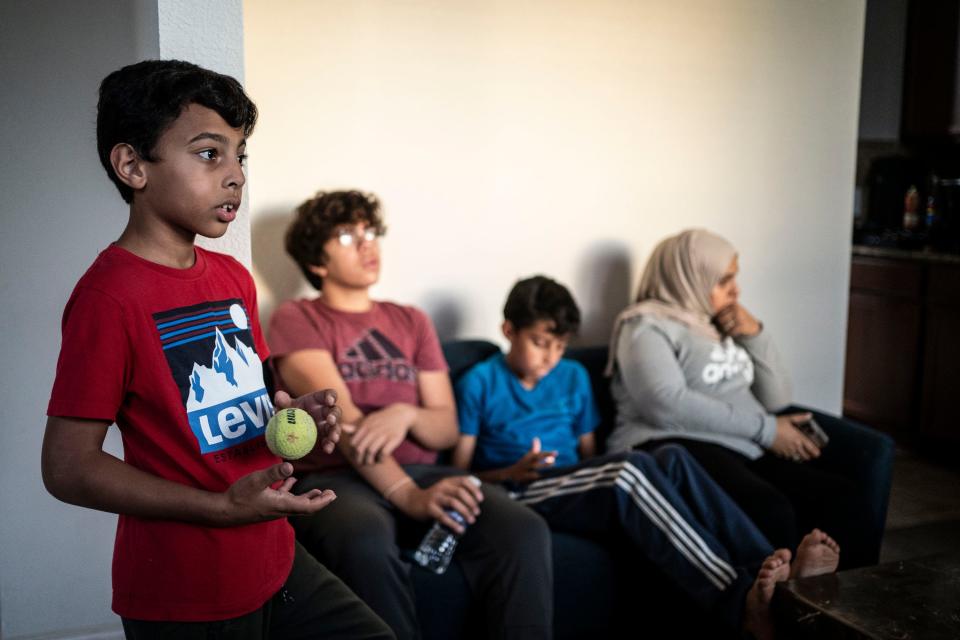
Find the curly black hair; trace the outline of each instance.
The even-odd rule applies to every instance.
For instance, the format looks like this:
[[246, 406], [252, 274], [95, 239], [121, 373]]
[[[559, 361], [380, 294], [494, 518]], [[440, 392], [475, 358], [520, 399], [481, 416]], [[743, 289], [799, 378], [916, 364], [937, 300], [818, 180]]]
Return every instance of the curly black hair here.
[[257, 108], [234, 78], [180, 60], [147, 60], [124, 67], [109, 74], [100, 84], [96, 129], [98, 155], [103, 166], [127, 203], [133, 201], [133, 190], [115, 175], [110, 160], [111, 151], [117, 144], [128, 143], [142, 159], [154, 162], [153, 151], [159, 138], [190, 104], [198, 104], [216, 111], [231, 127], [241, 129], [245, 137], [252, 133], [257, 119]]
[[323, 248], [326, 243], [333, 235], [336, 228], [345, 225], [352, 225], [362, 222], [380, 234], [386, 232], [380, 212], [381, 205], [375, 195], [354, 190], [346, 191], [320, 192], [304, 202], [297, 208], [294, 220], [287, 229], [285, 240], [285, 249], [297, 264], [306, 278], [314, 288], [321, 291], [323, 279], [311, 270], [311, 266], [320, 266], [326, 263], [327, 257]]
[[557, 336], [575, 335], [579, 329], [581, 318], [579, 309], [568, 289], [554, 280], [540, 275], [517, 281], [508, 295], [503, 311], [505, 320], [509, 321], [517, 331], [531, 326], [541, 320], [552, 321], [553, 325], [549, 332]]

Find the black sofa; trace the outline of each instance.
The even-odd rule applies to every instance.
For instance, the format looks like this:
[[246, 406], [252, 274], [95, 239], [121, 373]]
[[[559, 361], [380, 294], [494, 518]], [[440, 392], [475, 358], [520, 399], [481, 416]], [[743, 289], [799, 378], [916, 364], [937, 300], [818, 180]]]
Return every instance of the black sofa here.
[[[621, 540], [594, 540], [555, 531], [552, 536], [554, 565], [555, 637], [560, 639], [577, 638], [619, 637], [624, 629], [645, 638], [724, 637], [722, 631], [691, 602], [667, 582], [657, 569], [635, 556]], [[867, 427], [848, 421], [835, 422], [828, 428], [823, 420], [831, 442], [820, 462], [857, 481], [862, 490], [862, 499], [870, 506], [871, 522], [865, 524], [875, 532], [875, 549], [871, 549], [873, 563], [878, 558], [889, 493], [894, 445], [890, 438]], [[412, 574], [424, 639], [483, 638], [483, 619], [460, 570], [455, 561], [444, 575], [437, 576], [414, 565]], [[580, 347], [568, 349], [566, 356], [582, 363], [589, 373], [602, 421], [597, 433], [600, 450], [613, 425], [615, 409], [603, 371], [607, 357], [607, 347]], [[443, 348], [454, 383], [468, 368], [500, 350], [491, 342], [475, 340], [459, 340], [445, 343]]]

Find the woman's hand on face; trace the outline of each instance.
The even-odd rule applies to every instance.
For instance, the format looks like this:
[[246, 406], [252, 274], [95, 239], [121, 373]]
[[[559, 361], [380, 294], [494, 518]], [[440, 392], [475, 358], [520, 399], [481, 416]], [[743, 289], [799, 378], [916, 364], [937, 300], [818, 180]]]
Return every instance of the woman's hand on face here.
[[421, 489], [412, 483], [397, 492], [392, 500], [396, 506], [408, 516], [416, 520], [424, 520], [433, 519], [441, 521], [444, 525], [458, 533], [463, 533], [465, 528], [448, 516], [446, 511], [451, 509], [460, 513], [469, 524], [473, 524], [480, 513], [479, 503], [483, 501], [483, 494], [480, 488], [480, 481], [473, 476], [464, 475], [444, 478], [425, 489]]
[[757, 319], [739, 303], [734, 303], [719, 311], [714, 318], [714, 322], [723, 335], [734, 337], [753, 336], [760, 332], [761, 326]]
[[775, 455], [796, 461], [807, 461], [819, 457], [820, 449], [794, 425], [811, 419], [812, 413], [800, 413], [778, 416], [776, 426], [776, 437], [770, 449]]

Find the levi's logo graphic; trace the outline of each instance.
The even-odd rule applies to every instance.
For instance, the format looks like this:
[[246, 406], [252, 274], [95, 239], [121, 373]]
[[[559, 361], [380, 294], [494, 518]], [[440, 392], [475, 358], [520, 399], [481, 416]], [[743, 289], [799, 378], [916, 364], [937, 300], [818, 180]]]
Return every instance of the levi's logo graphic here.
[[166, 358], [181, 395], [191, 429], [198, 442], [201, 454], [223, 450], [252, 439], [262, 434], [274, 410], [264, 383], [261, 361], [254, 348], [247, 310], [238, 298], [170, 310], [153, 315]]
[[369, 329], [353, 345], [348, 348], [338, 365], [339, 372], [345, 382], [380, 379], [415, 384], [417, 371], [400, 349], [377, 329]]

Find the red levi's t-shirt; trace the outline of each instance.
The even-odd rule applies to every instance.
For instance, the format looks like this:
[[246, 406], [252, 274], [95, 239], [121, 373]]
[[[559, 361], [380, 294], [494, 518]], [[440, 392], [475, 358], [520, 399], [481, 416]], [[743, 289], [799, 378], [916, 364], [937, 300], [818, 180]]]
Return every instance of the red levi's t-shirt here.
[[[270, 321], [268, 340], [274, 359], [301, 350], [320, 349], [330, 353], [355, 405], [365, 414], [398, 402], [421, 405], [417, 376], [420, 371], [446, 371], [447, 367], [434, 327], [426, 314], [416, 308], [387, 302], [374, 302], [370, 310], [358, 313], [334, 310], [316, 298], [284, 302], [276, 311]], [[317, 447], [312, 453], [294, 464], [298, 472], [342, 470], [351, 466], [338, 449], [329, 455]], [[434, 464], [437, 453], [423, 447], [408, 435], [392, 455], [400, 464]], [[278, 373], [277, 383], [284, 388], [284, 382]]]
[[[194, 488], [221, 492], [242, 476], [280, 461], [265, 447], [264, 430], [273, 409], [263, 381], [262, 361], [268, 354], [258, 323], [255, 290], [251, 275], [233, 258], [197, 248], [195, 266], [181, 270], [152, 263], [114, 245], [103, 251], [78, 283], [64, 310], [61, 351], [48, 411], [49, 416], [115, 421], [122, 435], [125, 462], [150, 474]], [[281, 588], [293, 565], [293, 531], [285, 519], [234, 527], [215, 528], [175, 521], [146, 519], [120, 514], [113, 560], [113, 610], [123, 617], [146, 620], [204, 621], [231, 618], [256, 610]]]

